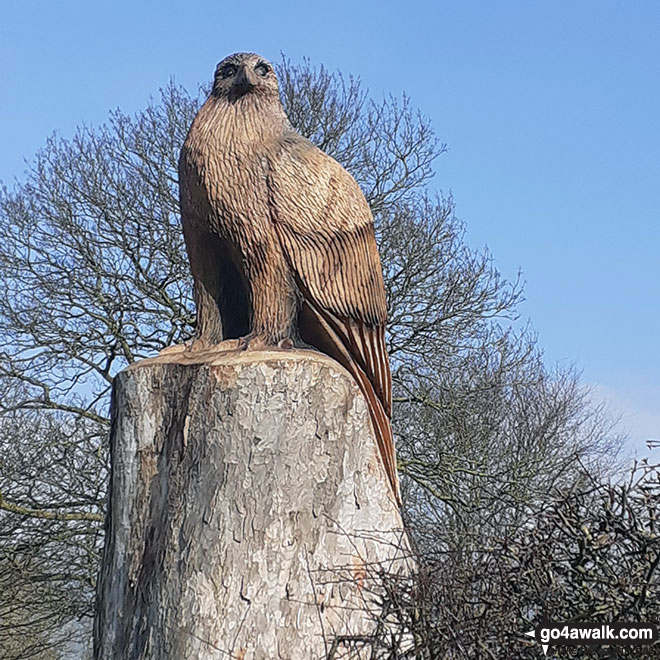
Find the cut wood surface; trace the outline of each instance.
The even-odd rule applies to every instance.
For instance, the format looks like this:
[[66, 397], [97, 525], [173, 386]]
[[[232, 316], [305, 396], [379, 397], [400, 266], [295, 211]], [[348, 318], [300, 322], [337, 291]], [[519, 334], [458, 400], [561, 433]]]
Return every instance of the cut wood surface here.
[[366, 646], [346, 640], [371, 635], [378, 613], [377, 569], [406, 574], [411, 570], [402, 523], [376, 446], [367, 406], [352, 377], [336, 362], [314, 351], [274, 351], [233, 353], [201, 352], [166, 355], [136, 364], [116, 376], [113, 394], [111, 449], [112, 468], [106, 543], [99, 585], [99, 598], [95, 629], [96, 659], [287, 659], [369, 657]]

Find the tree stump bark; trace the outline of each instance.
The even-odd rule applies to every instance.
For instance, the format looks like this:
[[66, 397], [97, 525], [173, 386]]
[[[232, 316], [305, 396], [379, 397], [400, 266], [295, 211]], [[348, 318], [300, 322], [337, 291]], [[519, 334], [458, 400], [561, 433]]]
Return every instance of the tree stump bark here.
[[350, 375], [333, 360], [311, 350], [163, 355], [132, 366], [116, 376], [113, 392], [110, 501], [94, 631], [96, 660], [312, 658], [368, 657], [365, 644], [355, 641], [373, 634], [378, 608], [377, 568], [406, 575], [413, 570], [398, 508], [393, 500], [375, 442], [365, 401]]

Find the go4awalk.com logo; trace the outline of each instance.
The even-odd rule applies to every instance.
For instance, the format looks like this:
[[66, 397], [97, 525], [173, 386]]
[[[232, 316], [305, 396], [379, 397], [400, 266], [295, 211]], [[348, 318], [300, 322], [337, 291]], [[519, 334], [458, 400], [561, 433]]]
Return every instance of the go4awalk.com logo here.
[[542, 647], [545, 656], [550, 646], [554, 645], [577, 646], [587, 645], [598, 646], [639, 645], [650, 645], [658, 641], [658, 630], [656, 625], [651, 623], [624, 622], [614, 623], [600, 623], [575, 621], [562, 623], [558, 622], [542, 621], [535, 629], [525, 633], [528, 637], [533, 637]]

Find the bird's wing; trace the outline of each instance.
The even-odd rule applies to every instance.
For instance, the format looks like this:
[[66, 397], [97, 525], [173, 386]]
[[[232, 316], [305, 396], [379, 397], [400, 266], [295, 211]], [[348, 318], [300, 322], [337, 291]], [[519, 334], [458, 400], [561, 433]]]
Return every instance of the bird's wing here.
[[387, 314], [385, 290], [370, 209], [357, 183], [338, 163], [304, 139], [296, 136], [283, 141], [270, 163], [267, 183], [271, 218], [304, 300], [300, 326], [304, 340], [336, 358], [351, 371], [369, 399], [369, 384], [379, 401], [369, 402], [382, 411], [371, 411], [376, 424], [387, 437], [378, 439], [389, 480], [396, 480], [394, 451], [389, 423], [391, 412], [391, 376], [384, 335]]

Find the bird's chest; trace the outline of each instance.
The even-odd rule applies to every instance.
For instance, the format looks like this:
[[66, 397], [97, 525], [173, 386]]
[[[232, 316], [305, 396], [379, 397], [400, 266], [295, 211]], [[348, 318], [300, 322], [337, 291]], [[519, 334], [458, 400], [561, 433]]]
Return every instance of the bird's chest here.
[[260, 234], [267, 230], [269, 223], [269, 213], [267, 179], [267, 159], [255, 150], [237, 147], [229, 148], [224, 147], [210, 152], [200, 168], [201, 181], [209, 206], [209, 214], [208, 218], [213, 230], [222, 236], [237, 241], [242, 236], [253, 233]]

